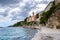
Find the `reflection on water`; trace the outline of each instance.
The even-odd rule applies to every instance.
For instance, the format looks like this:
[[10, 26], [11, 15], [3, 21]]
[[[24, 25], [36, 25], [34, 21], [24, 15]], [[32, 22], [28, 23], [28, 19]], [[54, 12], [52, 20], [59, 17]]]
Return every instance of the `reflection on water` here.
[[6, 28], [0, 28], [0, 40], [31, 40], [31, 39], [35, 34], [37, 31], [36, 29], [32, 29], [19, 27], [10, 27]]

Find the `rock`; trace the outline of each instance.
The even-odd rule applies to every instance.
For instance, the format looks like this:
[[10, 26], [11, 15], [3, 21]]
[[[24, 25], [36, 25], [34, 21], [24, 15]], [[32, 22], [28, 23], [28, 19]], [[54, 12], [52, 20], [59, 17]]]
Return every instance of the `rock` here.
[[53, 40], [53, 37], [49, 36], [44, 36], [43, 35], [42, 40]]
[[[53, 13], [52, 14], [48, 20], [46, 24], [47, 27], [55, 28], [56, 30], [57, 26], [60, 26], [60, 9], [58, 9]], [[60, 7], [59, 6], [59, 8], [60, 8]]]

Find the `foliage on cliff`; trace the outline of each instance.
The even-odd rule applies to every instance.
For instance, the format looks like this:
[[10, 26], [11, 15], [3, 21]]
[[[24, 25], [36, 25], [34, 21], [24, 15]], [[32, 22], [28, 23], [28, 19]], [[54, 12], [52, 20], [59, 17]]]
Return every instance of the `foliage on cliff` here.
[[40, 24], [45, 24], [49, 18], [56, 8], [57, 7], [53, 1], [53, 4], [51, 8], [49, 8], [51, 9], [46, 12], [44, 12], [43, 11], [42, 16], [40, 20]]

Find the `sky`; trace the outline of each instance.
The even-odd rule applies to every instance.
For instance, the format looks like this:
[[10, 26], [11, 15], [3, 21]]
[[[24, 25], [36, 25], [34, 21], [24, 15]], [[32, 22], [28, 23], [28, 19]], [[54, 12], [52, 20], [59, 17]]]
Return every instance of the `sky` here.
[[7, 26], [15, 24], [17, 22], [22, 21], [27, 17], [28, 17], [33, 13], [31, 12], [35, 12], [35, 14], [44, 10], [48, 4], [48, 3], [52, 1], [53, 0], [0, 0], [0, 27], [7, 27]]

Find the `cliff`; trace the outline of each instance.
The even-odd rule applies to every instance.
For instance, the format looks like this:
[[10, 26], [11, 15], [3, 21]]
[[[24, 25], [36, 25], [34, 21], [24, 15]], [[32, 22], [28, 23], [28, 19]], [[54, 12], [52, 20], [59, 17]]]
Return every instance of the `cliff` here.
[[57, 5], [56, 9], [54, 10], [50, 17], [46, 23], [47, 28], [48, 27], [59, 28], [60, 28], [60, 5]]

